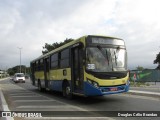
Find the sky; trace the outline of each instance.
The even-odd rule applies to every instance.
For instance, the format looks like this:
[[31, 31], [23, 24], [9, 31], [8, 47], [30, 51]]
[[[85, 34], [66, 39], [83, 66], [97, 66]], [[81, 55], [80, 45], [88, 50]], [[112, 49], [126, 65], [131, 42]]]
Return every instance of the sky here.
[[25, 65], [29, 68], [30, 61], [38, 57], [42, 54], [43, 46], [47, 43], [51, 44], [55, 42], [62, 42], [67, 38], [71, 38], [76, 39], [82, 36], [87, 35], [101, 35], [118, 37], [124, 39], [125, 41], [128, 53], [128, 69], [134, 69], [138, 66], [141, 66], [145, 68], [154, 68], [158, 65], [154, 65], [153, 62], [160, 50], [160, 13], [159, 15], [160, 7], [160, 0], [0, 0], [0, 69], [7, 69], [15, 66], [20, 64], [20, 49], [21, 47], [21, 64]]

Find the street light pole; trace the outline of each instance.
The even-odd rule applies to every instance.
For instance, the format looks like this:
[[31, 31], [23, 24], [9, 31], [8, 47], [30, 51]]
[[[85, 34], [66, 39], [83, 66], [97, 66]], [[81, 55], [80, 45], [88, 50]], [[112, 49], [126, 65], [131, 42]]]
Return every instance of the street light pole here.
[[20, 51], [20, 74], [21, 72], [21, 49], [23, 48], [19, 47], [18, 48]]

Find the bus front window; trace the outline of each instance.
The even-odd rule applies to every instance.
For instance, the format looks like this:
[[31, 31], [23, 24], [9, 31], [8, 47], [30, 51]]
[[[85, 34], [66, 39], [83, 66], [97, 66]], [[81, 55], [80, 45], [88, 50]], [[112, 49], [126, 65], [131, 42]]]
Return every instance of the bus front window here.
[[88, 71], [97, 72], [108, 72], [117, 71], [122, 70], [120, 71], [126, 70], [126, 53], [125, 49], [115, 48], [107, 48], [98, 46], [96, 47], [88, 47], [86, 50], [86, 68]]

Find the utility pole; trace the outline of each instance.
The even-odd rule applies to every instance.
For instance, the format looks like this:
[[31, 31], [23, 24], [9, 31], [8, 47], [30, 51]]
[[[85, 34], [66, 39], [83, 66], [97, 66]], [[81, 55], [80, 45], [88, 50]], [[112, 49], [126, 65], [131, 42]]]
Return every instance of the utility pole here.
[[18, 47], [18, 48], [20, 51], [20, 74], [21, 72], [21, 51], [22, 47]]

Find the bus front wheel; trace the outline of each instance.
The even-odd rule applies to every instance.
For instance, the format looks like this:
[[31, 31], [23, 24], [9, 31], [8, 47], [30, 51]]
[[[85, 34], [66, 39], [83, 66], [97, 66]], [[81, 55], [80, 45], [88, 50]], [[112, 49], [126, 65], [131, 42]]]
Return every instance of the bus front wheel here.
[[71, 89], [69, 83], [65, 83], [63, 87], [63, 96], [70, 99], [72, 98]]

